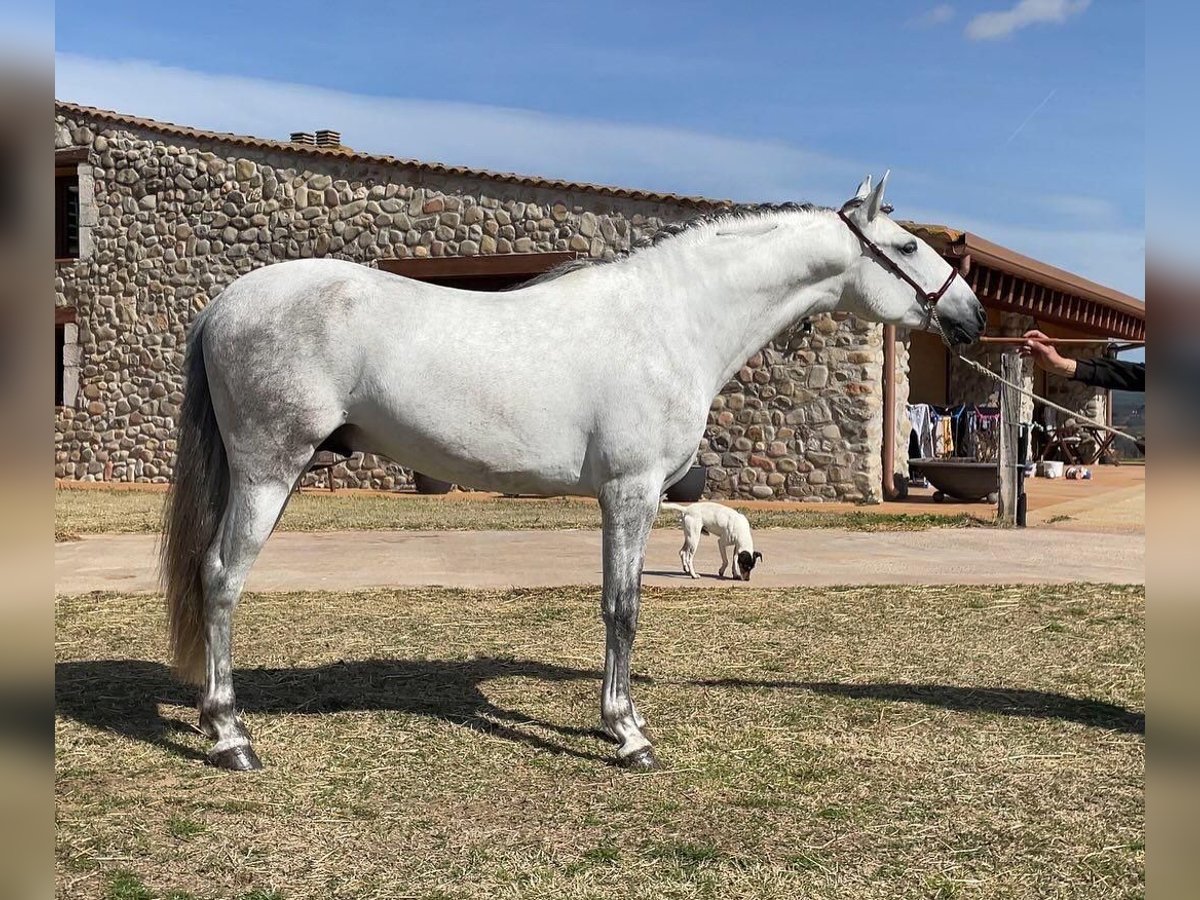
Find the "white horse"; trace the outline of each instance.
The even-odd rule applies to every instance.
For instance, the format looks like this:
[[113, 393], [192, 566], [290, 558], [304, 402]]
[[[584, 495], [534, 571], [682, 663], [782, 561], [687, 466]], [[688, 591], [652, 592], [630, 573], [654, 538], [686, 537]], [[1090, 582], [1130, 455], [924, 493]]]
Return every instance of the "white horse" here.
[[985, 314], [973, 293], [936, 251], [891, 221], [882, 201], [887, 176], [871, 191], [869, 177], [841, 210], [792, 205], [708, 217], [616, 262], [570, 267], [510, 292], [483, 294], [429, 285], [340, 260], [303, 260], [271, 265], [241, 277], [198, 315], [190, 331], [174, 486], [166, 515], [162, 561], [176, 667], [182, 677], [202, 685], [200, 725], [212, 740], [210, 763], [237, 771], [261, 766], [234, 708], [230, 621], [248, 572], [318, 447], [378, 453], [435, 477], [494, 492], [585, 495], [599, 498], [603, 528], [602, 614], [607, 636], [600, 713], [603, 727], [618, 743], [618, 762], [638, 769], [658, 764], [630, 692], [630, 658], [637, 625], [645, 545], [663, 490], [686, 472], [704, 432], [711, 400], [747, 358], [804, 316], [840, 310], [874, 321], [940, 331], [949, 343], [973, 342], [983, 327]]

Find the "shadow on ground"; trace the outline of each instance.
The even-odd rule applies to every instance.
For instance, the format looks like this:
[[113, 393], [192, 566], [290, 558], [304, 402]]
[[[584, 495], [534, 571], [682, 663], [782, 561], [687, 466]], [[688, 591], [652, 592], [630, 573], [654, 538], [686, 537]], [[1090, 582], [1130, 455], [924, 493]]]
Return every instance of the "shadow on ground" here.
[[[494, 678], [526, 677], [551, 682], [578, 680], [600, 682], [600, 672], [532, 661], [503, 658], [480, 658], [462, 661], [424, 660], [370, 660], [335, 663], [312, 668], [246, 669], [234, 673], [239, 708], [250, 713], [316, 714], [346, 711], [393, 711], [445, 720], [546, 751], [606, 762], [608, 757], [579, 750], [524, 730], [531, 726], [568, 737], [599, 736], [597, 731], [547, 722], [492, 704], [481, 685]], [[159, 704], [188, 706], [195, 702], [194, 690], [176, 681], [162, 663], [127, 659], [68, 661], [55, 664], [55, 697], [57, 713], [87, 725], [151, 743], [187, 758], [202, 759], [203, 754], [178, 740], [178, 733], [193, 730], [191, 725], [160, 715]], [[1059, 720], [1144, 735], [1145, 715], [1113, 704], [1054, 693], [987, 687], [894, 683], [855, 684], [741, 679], [711, 679], [673, 683], [716, 689], [789, 689], [861, 700], [918, 703], [968, 713], [986, 713]]]
[[1106, 702], [1049, 692], [993, 687], [971, 687], [933, 684], [887, 683], [850, 684], [835, 682], [804, 682], [739, 679], [712, 679], [690, 683], [717, 688], [763, 688], [796, 689], [854, 699], [865, 699], [889, 702], [917, 703], [968, 713], [983, 713], [1032, 718], [1054, 719], [1135, 734], [1145, 734], [1145, 714]]

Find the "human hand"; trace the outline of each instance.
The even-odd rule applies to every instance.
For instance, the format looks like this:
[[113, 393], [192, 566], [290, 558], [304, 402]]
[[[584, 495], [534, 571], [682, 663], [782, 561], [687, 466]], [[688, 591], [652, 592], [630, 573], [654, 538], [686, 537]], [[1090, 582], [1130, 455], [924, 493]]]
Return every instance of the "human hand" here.
[[1076, 367], [1076, 360], [1062, 357], [1057, 351], [1047, 335], [1035, 329], [1028, 331], [1023, 335], [1024, 341], [1020, 349], [1021, 355], [1031, 357], [1037, 366], [1043, 369], [1069, 378], [1074, 374]]

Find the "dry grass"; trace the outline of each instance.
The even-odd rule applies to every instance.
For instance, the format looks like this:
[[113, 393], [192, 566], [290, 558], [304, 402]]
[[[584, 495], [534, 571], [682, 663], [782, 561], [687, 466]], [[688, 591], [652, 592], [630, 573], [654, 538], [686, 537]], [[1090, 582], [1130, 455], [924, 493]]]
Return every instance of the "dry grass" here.
[[[577, 498], [460, 500], [409, 494], [383, 494], [306, 492], [293, 496], [278, 527], [286, 531], [375, 530], [487, 530], [599, 528], [601, 518], [595, 502]], [[164, 494], [154, 492], [59, 489], [56, 493], [56, 541], [71, 540], [86, 533], [150, 533], [159, 531]], [[784, 509], [753, 509], [746, 512], [755, 528], [791, 528], [836, 527], [865, 531], [909, 530], [982, 524], [968, 515], [949, 516], [921, 513], [899, 515], [859, 511], [845, 513]], [[678, 519], [671, 513], [659, 518], [658, 527], [678, 527]]]
[[785, 898], [1133, 898], [1144, 892], [1144, 592], [1140, 587], [985, 587], [721, 591], [648, 590], [637, 654], [638, 692], [666, 769], [634, 776], [609, 765], [611, 746], [594, 736], [602, 632], [594, 589], [455, 591], [441, 589], [248, 596], [238, 614], [238, 696], [268, 769], [254, 776], [233, 776], [204, 767], [189, 693], [172, 683], [163, 664], [163, 616], [154, 597], [99, 594], [57, 600], [57, 887], [62, 898], [247, 898]]

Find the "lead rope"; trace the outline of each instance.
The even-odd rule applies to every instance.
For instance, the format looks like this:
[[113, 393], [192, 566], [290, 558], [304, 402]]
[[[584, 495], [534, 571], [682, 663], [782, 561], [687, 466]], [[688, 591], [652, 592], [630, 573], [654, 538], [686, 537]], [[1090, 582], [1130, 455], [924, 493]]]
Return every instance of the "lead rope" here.
[[982, 365], [962, 355], [955, 353], [959, 359], [975, 370], [1017, 391], [1023, 395], [1065, 414], [1070, 418], [1099, 429], [1127, 439], [1137, 444], [1140, 439], [1120, 430], [1098, 422], [1046, 399], [1029, 390], [1006, 379]]
[[1055, 403], [1019, 385], [1009, 381], [997, 373], [957, 352], [950, 343], [942, 328], [934, 306], [929, 306], [929, 321], [951, 353], [971, 368], [984, 375], [1044, 405], [1062, 413], [1070, 418], [1099, 429], [1127, 439], [1136, 444], [1141, 440], [1123, 431], [1095, 421], [1065, 407]]

